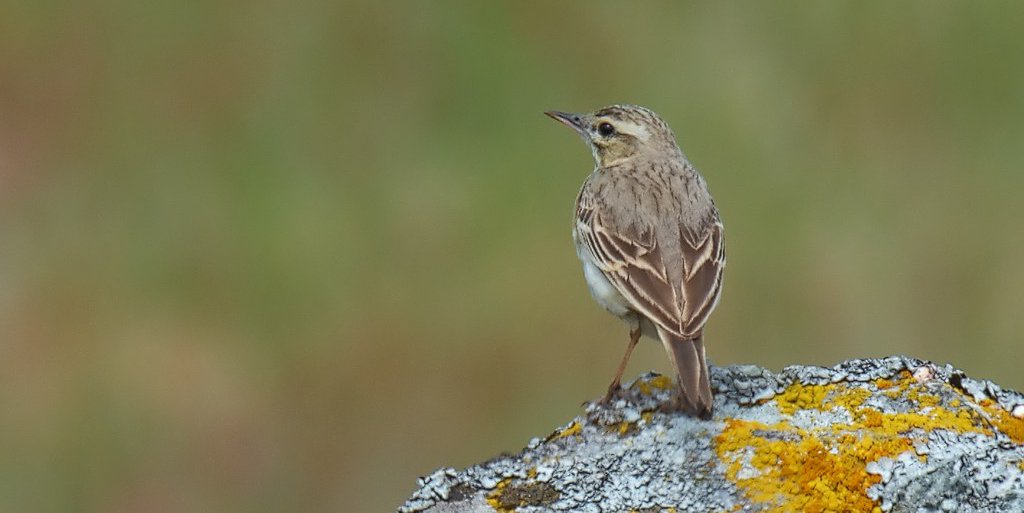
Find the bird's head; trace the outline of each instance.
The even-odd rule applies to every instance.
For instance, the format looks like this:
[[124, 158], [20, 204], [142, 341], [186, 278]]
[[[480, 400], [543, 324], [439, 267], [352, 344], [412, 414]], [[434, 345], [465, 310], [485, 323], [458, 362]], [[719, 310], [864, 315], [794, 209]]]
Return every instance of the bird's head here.
[[545, 114], [577, 131], [590, 146], [596, 162], [599, 166], [603, 167], [617, 164], [639, 156], [656, 157], [673, 157], [681, 154], [673, 133], [666, 123], [654, 112], [646, 108], [633, 105], [614, 105], [589, 113], [580, 114], [548, 110]]

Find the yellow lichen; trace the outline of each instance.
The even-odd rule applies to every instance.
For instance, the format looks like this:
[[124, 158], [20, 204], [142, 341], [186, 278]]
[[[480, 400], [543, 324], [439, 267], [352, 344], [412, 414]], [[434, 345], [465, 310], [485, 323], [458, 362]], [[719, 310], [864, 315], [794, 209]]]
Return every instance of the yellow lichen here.
[[[798, 410], [816, 409], [823, 411], [842, 409], [849, 413], [851, 421], [808, 430], [797, 428], [787, 420], [772, 425], [733, 419], [728, 420], [721, 434], [716, 438], [718, 455], [727, 466], [726, 476], [737, 483], [751, 501], [769, 505], [772, 512], [876, 511], [879, 506], [866, 495], [867, 488], [879, 481], [879, 477], [866, 473], [866, 464], [884, 457], [893, 457], [913, 449], [914, 437], [936, 429], [991, 434], [972, 410], [942, 404], [941, 398], [910, 377], [901, 375], [897, 381], [881, 380], [866, 384], [793, 385], [774, 398], [779, 411], [787, 416]], [[901, 396], [915, 406], [912, 412], [888, 413], [864, 404], [873, 393], [872, 384], [892, 397]], [[993, 415], [1000, 430], [1008, 433], [1017, 428], [1024, 430], [1024, 422], [1013, 418], [1016, 424], [1005, 422], [1009, 415]]]
[[654, 389], [671, 390], [673, 386], [671, 378], [662, 375], [658, 375], [648, 379], [643, 379], [637, 380], [632, 387], [638, 388], [643, 395], [651, 395]]
[[985, 410], [989, 415], [991, 423], [1000, 431], [1006, 435], [1017, 444], [1024, 444], [1024, 419], [1015, 417], [997, 404], [985, 400], [982, 404]]
[[498, 483], [495, 487], [487, 496], [486, 500], [489, 505], [497, 511], [501, 513], [510, 513], [514, 512], [514, 509], [506, 508], [502, 500], [502, 498], [504, 491], [511, 479], [504, 479]]
[[821, 404], [823, 402], [826, 391], [825, 387], [811, 386], [792, 385], [776, 398], [780, 411], [786, 414], [791, 414], [797, 410], [806, 408]]
[[544, 506], [558, 500], [560, 494], [554, 487], [547, 483], [531, 481], [522, 481], [508, 478], [499, 482], [491, 492], [487, 494], [486, 501], [494, 510], [500, 513], [514, 513], [517, 507], [538, 506]]
[[[730, 420], [726, 428], [718, 438], [718, 450], [724, 461], [730, 461], [726, 475], [740, 486], [753, 502], [773, 505], [776, 512], [792, 512], [820, 513], [845, 509], [853, 511], [868, 511], [876, 504], [865, 495], [865, 490], [879, 479], [867, 474], [863, 466], [877, 454], [889, 454], [901, 452], [909, 448], [909, 442], [898, 438], [882, 441], [848, 435], [834, 439], [817, 436], [783, 422], [770, 426], [754, 422]], [[753, 449], [748, 463], [760, 473], [754, 477], [740, 478], [739, 473], [743, 466], [743, 451]]]
[[605, 426], [605, 432], [618, 434], [620, 436], [624, 436], [628, 434], [633, 433], [639, 430], [641, 424], [645, 424], [650, 423], [654, 416], [654, 412], [649, 410], [641, 412], [641, 419], [635, 422], [623, 421]]
[[558, 439], [580, 434], [582, 431], [582, 424], [578, 421], [573, 421], [569, 426], [555, 433], [550, 439]]

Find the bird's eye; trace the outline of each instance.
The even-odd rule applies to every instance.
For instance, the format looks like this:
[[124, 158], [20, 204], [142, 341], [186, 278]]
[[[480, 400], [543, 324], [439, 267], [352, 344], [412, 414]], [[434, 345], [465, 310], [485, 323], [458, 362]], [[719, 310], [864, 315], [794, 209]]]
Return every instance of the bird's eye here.
[[611, 124], [607, 122], [602, 122], [598, 127], [598, 133], [602, 136], [606, 137], [610, 136], [615, 133], [615, 128]]

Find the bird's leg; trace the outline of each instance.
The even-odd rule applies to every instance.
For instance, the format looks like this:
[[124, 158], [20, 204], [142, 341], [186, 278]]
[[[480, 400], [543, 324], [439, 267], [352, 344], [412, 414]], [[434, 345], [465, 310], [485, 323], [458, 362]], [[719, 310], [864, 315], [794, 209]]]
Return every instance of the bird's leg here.
[[641, 330], [638, 323], [638, 326], [630, 330], [630, 341], [624, 356], [620, 363], [615, 377], [609, 386], [606, 394], [602, 401], [604, 403], [609, 403], [612, 397], [619, 391], [621, 378], [625, 370], [631, 355], [641, 336]]

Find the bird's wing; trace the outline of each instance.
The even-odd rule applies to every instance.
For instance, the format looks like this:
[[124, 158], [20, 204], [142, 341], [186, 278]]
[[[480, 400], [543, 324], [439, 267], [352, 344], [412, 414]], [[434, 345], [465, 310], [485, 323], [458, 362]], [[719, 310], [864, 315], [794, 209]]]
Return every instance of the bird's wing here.
[[[697, 234], [679, 225], [679, 235], [682, 261], [666, 261], [666, 253], [659, 243], [652, 226], [638, 228], [613, 226], [590, 202], [580, 202], [578, 206], [576, 231], [579, 238], [592, 255], [598, 267], [615, 287], [631, 304], [633, 308], [663, 328], [687, 339], [698, 334], [718, 301], [725, 262], [723, 227], [714, 215]], [[682, 272], [670, 272], [670, 266], [682, 266]]]

